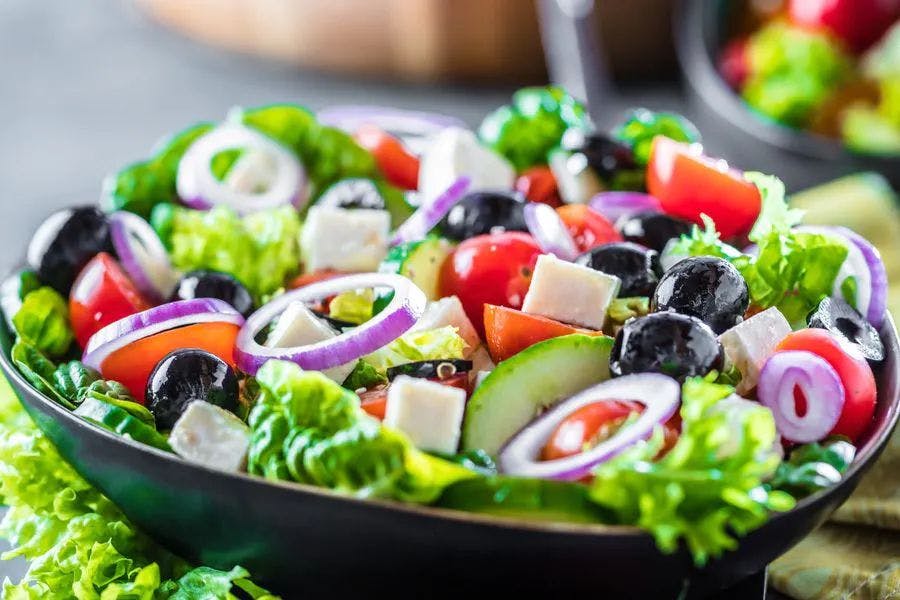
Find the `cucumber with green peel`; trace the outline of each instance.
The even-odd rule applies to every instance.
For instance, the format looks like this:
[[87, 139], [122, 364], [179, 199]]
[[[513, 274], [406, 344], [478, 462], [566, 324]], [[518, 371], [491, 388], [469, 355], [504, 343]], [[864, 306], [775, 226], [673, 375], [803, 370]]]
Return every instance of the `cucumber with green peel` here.
[[153, 428], [135, 416], [123, 407], [114, 405], [94, 397], [88, 396], [74, 412], [83, 418], [119, 435], [126, 436], [136, 441], [167, 451], [172, 451], [165, 437]]
[[[379, 273], [399, 274], [408, 278], [422, 290], [429, 301], [438, 300], [440, 296], [438, 286], [441, 267], [453, 247], [449, 241], [436, 236], [430, 236], [422, 240], [400, 244], [391, 248], [379, 267]], [[393, 291], [387, 291], [376, 296], [373, 313], [377, 313], [387, 305], [393, 295]]]
[[461, 447], [463, 451], [480, 449], [495, 457], [506, 442], [539, 414], [559, 402], [592, 385], [609, 379], [609, 360], [613, 339], [608, 337], [573, 334], [543, 341], [530, 347], [499, 364], [476, 389], [467, 405], [463, 423]]

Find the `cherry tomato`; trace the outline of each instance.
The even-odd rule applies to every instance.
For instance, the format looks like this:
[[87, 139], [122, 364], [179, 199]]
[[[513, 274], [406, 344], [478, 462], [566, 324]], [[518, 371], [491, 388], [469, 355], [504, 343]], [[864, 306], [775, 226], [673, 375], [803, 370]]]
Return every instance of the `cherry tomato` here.
[[[382, 384], [360, 393], [361, 408], [370, 415], [380, 420], [384, 419], [386, 411], [387, 397], [389, 384]], [[442, 380], [430, 379], [448, 386], [461, 389], [469, 393], [469, 374], [466, 372], [461, 372]]]
[[[875, 407], [877, 395], [875, 380], [871, 369], [864, 357], [852, 355], [845, 351], [836, 337], [822, 329], [805, 329], [788, 334], [778, 346], [776, 350], [803, 350], [811, 352], [821, 357], [835, 369], [845, 389], [845, 400], [842, 412], [830, 435], [843, 435], [855, 441], [864, 431], [871, 422]], [[803, 410], [803, 406], [798, 404], [798, 409]]]
[[400, 140], [373, 125], [364, 125], [357, 130], [354, 137], [359, 145], [371, 152], [380, 171], [389, 183], [406, 190], [416, 190], [418, 185], [419, 159], [407, 149]]
[[554, 460], [578, 454], [599, 442], [611, 437], [632, 412], [640, 412], [644, 409], [641, 404], [630, 401], [602, 401], [588, 404], [573, 412], [560, 423], [551, 435], [542, 451], [541, 458], [545, 460]]
[[530, 235], [520, 232], [504, 232], [473, 237], [462, 242], [447, 259], [442, 266], [440, 278], [440, 293], [442, 297], [456, 295], [460, 300], [467, 315], [483, 338], [484, 332], [484, 304], [491, 304], [516, 308], [521, 306], [528, 289], [536, 260], [542, 251]]
[[647, 172], [647, 184], [650, 194], [659, 199], [664, 211], [668, 214], [702, 224], [700, 214], [706, 214], [715, 222], [716, 228], [723, 238], [730, 238], [748, 232], [759, 215], [761, 207], [761, 198], [759, 190], [755, 185], [744, 179], [742, 174], [729, 168], [726, 162], [708, 157], [700, 153], [699, 147], [678, 142], [658, 135], [653, 142]]
[[609, 220], [599, 213], [584, 204], [569, 204], [557, 208], [557, 212], [572, 236], [580, 252], [584, 252], [601, 245], [624, 240], [621, 235]]
[[515, 183], [515, 189], [523, 194], [529, 201], [547, 204], [555, 208], [563, 205], [560, 195], [556, 179], [551, 169], [547, 166], [539, 165], [528, 169], [519, 176]]
[[854, 51], [860, 52], [866, 49], [879, 39], [891, 26], [900, 15], [900, 0], [791, 0], [788, 9], [791, 20], [796, 24], [814, 29], [825, 29], [843, 41]]
[[79, 274], [70, 292], [69, 303], [70, 320], [78, 343], [84, 348], [92, 335], [108, 324], [151, 307], [151, 303], [139, 292], [113, 257], [104, 252], [98, 254], [88, 262]]
[[496, 362], [500, 362], [541, 341], [570, 334], [602, 335], [601, 332], [577, 328], [542, 316], [529, 314], [512, 308], [484, 304], [484, 315], [485, 337], [492, 359]]
[[721, 54], [719, 60], [719, 71], [722, 77], [730, 87], [736, 90], [740, 90], [750, 73], [750, 66], [747, 51], [747, 42], [746, 38], [734, 39], [726, 45]]
[[196, 348], [205, 350], [217, 356], [234, 368], [235, 364], [233, 357], [235, 341], [240, 327], [234, 324], [212, 322], [195, 324], [164, 331], [136, 341], [110, 354], [101, 365], [100, 371], [104, 378], [117, 381], [126, 386], [140, 403], [144, 402], [146, 384], [153, 369], [166, 355], [175, 350], [186, 348]]

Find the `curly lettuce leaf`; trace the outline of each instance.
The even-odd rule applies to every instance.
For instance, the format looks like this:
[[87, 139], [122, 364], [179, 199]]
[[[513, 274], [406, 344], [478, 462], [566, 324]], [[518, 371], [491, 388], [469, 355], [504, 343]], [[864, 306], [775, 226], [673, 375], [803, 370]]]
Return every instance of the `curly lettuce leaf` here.
[[70, 325], [67, 302], [57, 291], [49, 287], [42, 287], [28, 293], [24, 298], [22, 305], [12, 318], [13, 325], [16, 333], [20, 338], [50, 357], [59, 357], [67, 352], [74, 338], [74, 334]]
[[371, 289], [357, 291], [353, 290], [339, 294], [333, 298], [329, 305], [329, 316], [332, 318], [354, 324], [362, 324], [372, 318], [374, 302], [374, 294]]
[[458, 329], [450, 325], [434, 329], [410, 332], [399, 337], [391, 343], [368, 355], [363, 359], [380, 373], [384, 373], [388, 368], [412, 362], [442, 359], [462, 359], [467, 344], [458, 334]]
[[598, 468], [590, 492], [591, 499], [615, 516], [619, 523], [639, 526], [651, 533], [662, 551], [674, 552], [681, 540], [685, 542], [697, 565], [704, 565], [708, 559], [738, 546], [732, 532], [740, 536], [765, 523], [769, 510], [787, 510], [793, 506], [794, 499], [786, 492], [766, 490], [762, 482], [776, 471], [779, 460], [771, 451], [776, 439], [775, 423], [770, 411], [762, 406], [745, 408], [739, 421], [731, 420], [727, 410], [717, 410], [716, 406], [734, 393], [731, 387], [693, 378], [683, 385], [681, 415], [684, 429], [674, 447], [660, 459], [656, 458], [664, 443], [662, 431], [658, 430], [650, 440], [637, 444]]

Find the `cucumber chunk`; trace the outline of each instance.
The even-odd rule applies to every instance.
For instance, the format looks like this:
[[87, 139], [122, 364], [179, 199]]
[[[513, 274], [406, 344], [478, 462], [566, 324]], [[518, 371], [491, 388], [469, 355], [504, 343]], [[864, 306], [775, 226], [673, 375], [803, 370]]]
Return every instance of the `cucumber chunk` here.
[[[384, 273], [399, 274], [408, 278], [422, 290], [429, 301], [438, 300], [440, 296], [438, 286], [441, 267], [443, 263], [452, 250], [452, 245], [446, 240], [433, 235], [422, 240], [402, 244], [392, 247], [379, 267], [379, 272]], [[375, 298], [374, 312], [377, 313], [387, 305], [393, 295], [393, 291], [387, 291]]]
[[89, 397], [73, 412], [86, 420], [90, 421], [108, 430], [123, 436], [127, 436], [139, 442], [167, 451], [172, 451], [164, 436], [123, 408], [98, 399], [94, 397]]

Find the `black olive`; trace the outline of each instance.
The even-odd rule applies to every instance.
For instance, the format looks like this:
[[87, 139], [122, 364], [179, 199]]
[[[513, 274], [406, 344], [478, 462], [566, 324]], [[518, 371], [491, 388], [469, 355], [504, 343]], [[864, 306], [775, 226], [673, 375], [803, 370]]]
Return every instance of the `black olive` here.
[[244, 316], [248, 316], [253, 311], [253, 302], [249, 291], [239, 282], [229, 274], [215, 271], [198, 270], [187, 273], [183, 276], [173, 292], [172, 301], [200, 298], [215, 298], [225, 301]]
[[388, 379], [391, 380], [400, 375], [405, 375], [418, 378], [435, 379], [446, 379], [458, 373], [471, 371], [473, 364], [471, 360], [451, 359], [438, 359], [401, 364], [397, 366], [388, 368], [386, 372]]
[[330, 206], [348, 209], [370, 209], [385, 210], [385, 200], [375, 184], [371, 180], [363, 178], [341, 180], [328, 188], [317, 203], [326, 206]]
[[637, 244], [626, 242], [605, 244], [594, 248], [582, 254], [576, 258], [575, 262], [610, 275], [614, 275], [621, 280], [620, 297], [651, 296], [658, 282], [657, 268], [658, 258], [658, 253]]
[[61, 210], [48, 217], [37, 230], [32, 238], [27, 251], [27, 262], [37, 273], [42, 282], [52, 287], [62, 294], [67, 295], [78, 274], [88, 261], [100, 252], [114, 253], [110, 236], [108, 217], [96, 207], [87, 206]]
[[651, 311], [671, 311], [699, 318], [709, 326], [715, 333], [720, 334], [739, 323], [747, 309], [749, 304], [749, 294], [747, 285], [743, 277], [734, 266], [723, 258], [708, 257], [691, 257], [683, 259], [670, 268], [660, 280], [651, 301]]
[[713, 332], [705, 323], [693, 317], [670, 312], [654, 313], [628, 321], [617, 334], [610, 356], [610, 370], [616, 376], [645, 372], [660, 372], [682, 381], [687, 377], [705, 375], [713, 369], [720, 369], [723, 363], [723, 351]]
[[617, 222], [616, 226], [626, 241], [637, 243], [662, 253], [668, 241], [690, 232], [692, 225], [685, 221], [660, 213], [643, 212], [623, 217]]
[[165, 356], [155, 367], [148, 380], [146, 390], [147, 407], [153, 413], [158, 427], [162, 430], [170, 430], [192, 401], [203, 400], [232, 412], [236, 411], [238, 404], [238, 383], [236, 375], [229, 365], [215, 355], [200, 349], [189, 348], [177, 350]]
[[842, 343], [849, 346], [869, 360], [878, 362], [884, 359], [884, 346], [876, 329], [855, 309], [842, 299], [826, 297], [820, 303], [816, 310], [810, 314], [808, 322], [810, 328], [821, 328], [827, 330], [838, 337]]
[[570, 128], [564, 134], [561, 141], [562, 148], [571, 152], [584, 154], [588, 164], [598, 176], [605, 180], [609, 180], [617, 171], [633, 169], [637, 167], [633, 152], [629, 146], [602, 134], [596, 133], [588, 133], [578, 128]]
[[443, 235], [453, 240], [460, 241], [497, 230], [514, 231], [528, 231], [524, 218], [524, 199], [520, 194], [509, 191], [478, 191], [467, 194], [460, 202], [453, 206], [438, 226]]

